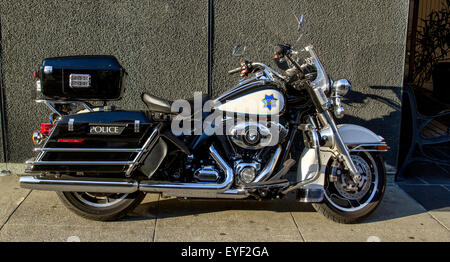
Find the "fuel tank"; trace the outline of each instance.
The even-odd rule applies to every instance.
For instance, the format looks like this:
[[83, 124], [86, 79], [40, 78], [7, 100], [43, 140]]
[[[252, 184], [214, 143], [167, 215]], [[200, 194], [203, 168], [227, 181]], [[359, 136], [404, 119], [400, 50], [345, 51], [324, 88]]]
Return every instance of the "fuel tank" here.
[[253, 115], [278, 115], [283, 113], [285, 109], [286, 98], [284, 93], [271, 81], [255, 81], [250, 83], [239, 85], [219, 97], [215, 101], [215, 105], [214, 109], [226, 112]]

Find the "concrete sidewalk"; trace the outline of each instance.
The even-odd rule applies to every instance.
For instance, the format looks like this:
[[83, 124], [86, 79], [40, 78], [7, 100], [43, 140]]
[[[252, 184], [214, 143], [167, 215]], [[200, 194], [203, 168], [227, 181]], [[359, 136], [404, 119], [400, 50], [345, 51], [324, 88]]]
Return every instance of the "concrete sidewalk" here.
[[253, 201], [229, 201], [160, 199], [159, 195], [149, 194], [138, 208], [123, 220], [115, 222], [100, 222], [87, 220], [73, 214], [64, 207], [54, 192], [24, 190], [20, 188], [17, 176], [0, 177], [0, 241], [118, 241], [291, 241], [441, 241], [450, 242], [450, 207], [428, 211], [395, 184], [389, 182], [385, 197], [379, 208], [363, 223], [352, 225], [338, 224], [328, 220], [313, 210], [311, 205], [286, 200], [261, 202]]

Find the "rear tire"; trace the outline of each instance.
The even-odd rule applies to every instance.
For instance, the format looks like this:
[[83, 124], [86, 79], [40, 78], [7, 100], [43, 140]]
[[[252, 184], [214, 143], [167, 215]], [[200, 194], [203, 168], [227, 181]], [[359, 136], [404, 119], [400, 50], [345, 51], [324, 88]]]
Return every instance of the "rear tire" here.
[[332, 161], [328, 164], [325, 179], [325, 189], [323, 202], [313, 204], [314, 209], [329, 219], [339, 223], [349, 224], [358, 222], [368, 217], [379, 205], [384, 195], [386, 183], [386, 174], [382, 158], [380, 154], [375, 152], [358, 152], [351, 154], [352, 158], [356, 156], [359, 162], [358, 164], [364, 166], [364, 161], [370, 169], [370, 174], [364, 174], [370, 186], [366, 188], [367, 192], [361, 190], [362, 192], [355, 191], [353, 195], [343, 189], [340, 177], [337, 182], [329, 182], [329, 177]]
[[65, 206], [74, 213], [82, 217], [93, 220], [104, 221], [111, 221], [120, 219], [126, 215], [141, 203], [145, 196], [144, 192], [139, 191], [129, 194], [114, 194], [79, 192], [57, 192], [57, 194]]

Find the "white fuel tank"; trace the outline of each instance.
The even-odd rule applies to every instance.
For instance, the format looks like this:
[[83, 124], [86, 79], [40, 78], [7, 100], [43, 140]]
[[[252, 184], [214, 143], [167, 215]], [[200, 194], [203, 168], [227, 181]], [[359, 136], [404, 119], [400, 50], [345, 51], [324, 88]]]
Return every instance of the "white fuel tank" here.
[[279, 114], [284, 110], [285, 104], [285, 98], [283, 94], [278, 90], [274, 88], [270, 88], [266, 89], [260, 89], [256, 91], [251, 92], [247, 92], [241, 95], [238, 94], [231, 99], [222, 99], [223, 102], [215, 107], [215, 109], [220, 111], [237, 113], [241, 114], [260, 115], [275, 115]]

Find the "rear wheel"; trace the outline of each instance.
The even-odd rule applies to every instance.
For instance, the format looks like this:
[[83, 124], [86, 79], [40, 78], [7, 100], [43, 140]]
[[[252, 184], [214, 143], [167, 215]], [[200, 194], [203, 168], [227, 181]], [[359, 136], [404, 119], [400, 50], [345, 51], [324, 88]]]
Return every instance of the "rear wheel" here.
[[138, 206], [145, 196], [145, 193], [139, 191], [129, 194], [105, 193], [74, 192], [57, 192], [57, 194], [65, 206], [74, 213], [88, 219], [104, 221], [117, 220], [123, 217], [137, 206]]
[[386, 177], [385, 170], [382, 158], [380, 154], [375, 152], [356, 152], [351, 154], [352, 159], [361, 174], [362, 178], [357, 184], [353, 182], [348, 172], [334, 161], [330, 159], [326, 172], [324, 191], [324, 198], [323, 203], [313, 204], [314, 208], [328, 218], [339, 223], [355, 223], [369, 216], [377, 207], [380, 203], [384, 194], [386, 182]]

